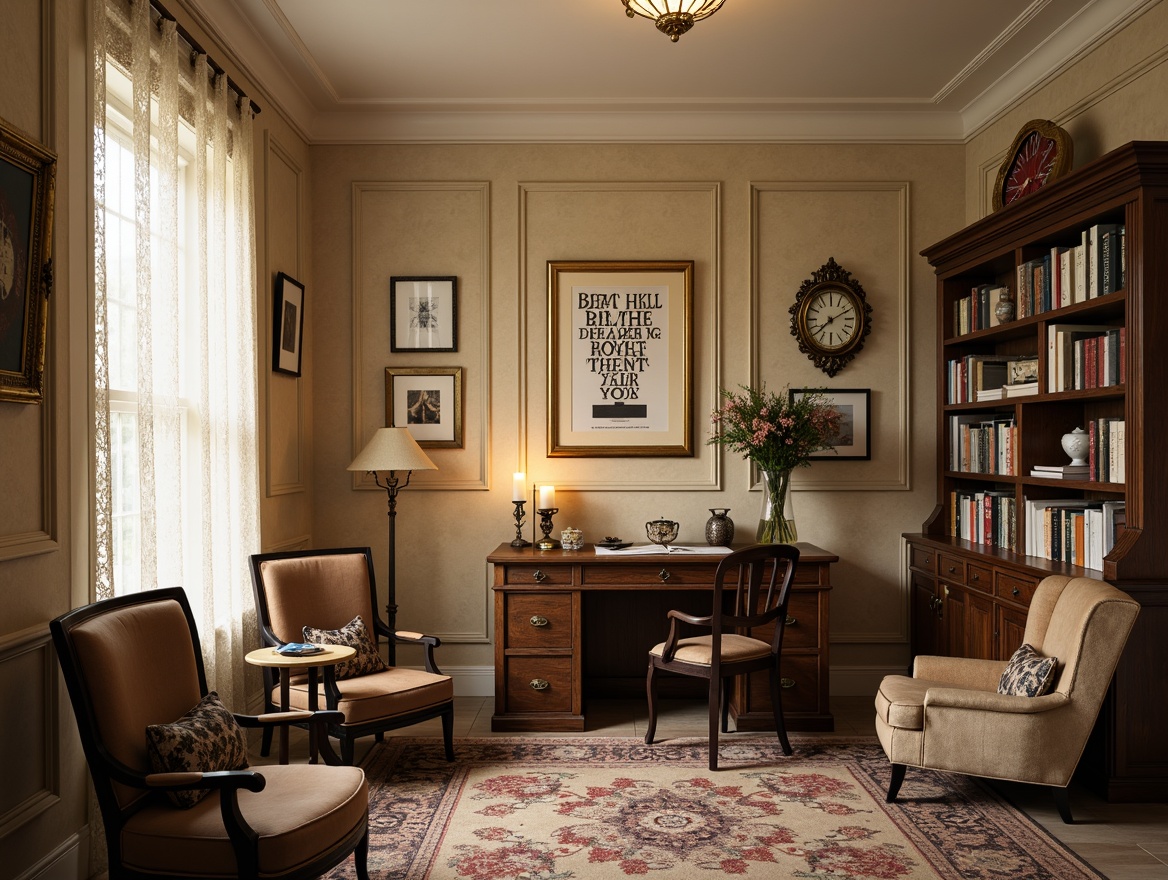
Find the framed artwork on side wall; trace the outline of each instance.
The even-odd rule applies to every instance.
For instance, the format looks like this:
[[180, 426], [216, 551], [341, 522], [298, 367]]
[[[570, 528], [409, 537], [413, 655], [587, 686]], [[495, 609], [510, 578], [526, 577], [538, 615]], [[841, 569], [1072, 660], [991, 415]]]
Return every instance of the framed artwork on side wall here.
[[297, 376], [301, 376], [304, 303], [304, 286], [281, 271], [277, 276], [275, 283], [273, 313], [274, 328], [273, 343], [273, 367], [275, 371]]
[[406, 427], [420, 446], [434, 448], [463, 448], [463, 436], [462, 367], [438, 367], [394, 368], [385, 369], [385, 414], [387, 427]]
[[56, 162], [54, 154], [0, 119], [0, 400], [39, 403], [43, 398], [48, 302], [52, 287], [52, 236]]

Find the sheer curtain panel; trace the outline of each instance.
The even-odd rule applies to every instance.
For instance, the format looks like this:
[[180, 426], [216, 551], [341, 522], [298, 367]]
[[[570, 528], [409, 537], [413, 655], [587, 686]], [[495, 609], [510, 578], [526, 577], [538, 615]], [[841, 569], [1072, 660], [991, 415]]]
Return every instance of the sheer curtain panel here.
[[197, 614], [210, 681], [230, 707], [244, 711], [243, 655], [255, 641], [247, 556], [259, 550], [259, 489], [256, 430], [257, 336], [253, 202], [252, 117], [249, 99], [231, 100], [225, 75], [213, 75], [206, 56], [192, 53], [176, 33], [175, 22], [157, 16], [147, 0], [97, 0], [93, 3], [95, 240], [94, 413], [95, 562], [97, 599], [162, 586], [183, 586]]

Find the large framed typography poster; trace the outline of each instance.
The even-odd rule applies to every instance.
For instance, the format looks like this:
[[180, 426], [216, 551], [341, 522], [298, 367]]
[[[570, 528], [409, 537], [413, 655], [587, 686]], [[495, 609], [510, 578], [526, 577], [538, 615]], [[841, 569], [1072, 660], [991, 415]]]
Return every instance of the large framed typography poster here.
[[693, 310], [693, 261], [548, 262], [548, 457], [660, 457], [693, 455], [692, 391]]

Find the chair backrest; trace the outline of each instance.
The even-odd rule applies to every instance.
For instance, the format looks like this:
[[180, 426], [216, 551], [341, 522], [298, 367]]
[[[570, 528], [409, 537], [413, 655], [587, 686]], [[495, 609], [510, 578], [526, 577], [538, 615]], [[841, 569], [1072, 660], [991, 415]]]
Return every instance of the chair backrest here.
[[119, 825], [115, 817], [147, 793], [111, 779], [121, 771], [142, 776], [150, 772], [146, 743], [147, 725], [172, 722], [194, 707], [207, 692], [205, 674], [196, 626], [185, 594], [181, 588], [168, 588], [104, 600], [61, 615], [49, 625], [79, 728], [81, 739], [107, 827]]
[[1044, 655], [1058, 657], [1059, 663], [1053, 690], [1065, 694], [1098, 710], [1139, 611], [1139, 604], [1129, 596], [1106, 582], [1086, 577], [1073, 578], [1061, 576], [1048, 576], [1038, 585], [1028, 614], [1024, 640]]
[[371, 638], [377, 643], [377, 627], [375, 615], [376, 591], [371, 551], [368, 547], [281, 552], [250, 556], [254, 592], [261, 633], [267, 644], [302, 641], [305, 625], [321, 629], [338, 629], [360, 615]]
[[[715, 574], [712, 636], [717, 641], [723, 632], [731, 633], [763, 626], [781, 617], [785, 618], [792, 583], [800, 552], [795, 546], [784, 544], [764, 544], [733, 551], [721, 560]], [[784, 625], [775, 625], [772, 640], [772, 653], [781, 651]]]

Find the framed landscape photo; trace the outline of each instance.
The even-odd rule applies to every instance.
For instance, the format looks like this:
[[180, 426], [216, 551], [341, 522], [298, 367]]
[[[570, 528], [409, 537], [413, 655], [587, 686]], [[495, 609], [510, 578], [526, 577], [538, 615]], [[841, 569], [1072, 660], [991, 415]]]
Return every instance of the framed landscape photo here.
[[304, 286], [286, 274], [280, 271], [275, 282], [273, 312], [273, 367], [275, 371], [297, 376], [301, 376], [302, 360], [302, 343], [304, 312]]
[[438, 277], [415, 277], [395, 276], [390, 279], [390, 331], [392, 352], [457, 352], [457, 278], [452, 276]]
[[48, 300], [52, 289], [52, 237], [56, 162], [54, 154], [0, 120], [0, 400], [39, 404], [43, 399]]
[[694, 261], [548, 262], [548, 457], [646, 457], [693, 456], [692, 383]]
[[461, 367], [417, 367], [413, 368], [385, 368], [385, 402], [387, 427], [406, 427], [420, 446], [435, 448], [463, 448], [463, 411], [462, 390], [463, 380]]
[[838, 460], [871, 460], [870, 423], [870, 389], [803, 389], [790, 389], [789, 395], [793, 402], [809, 394], [820, 394], [841, 415], [839, 432], [831, 441], [831, 447], [811, 454], [811, 459]]

